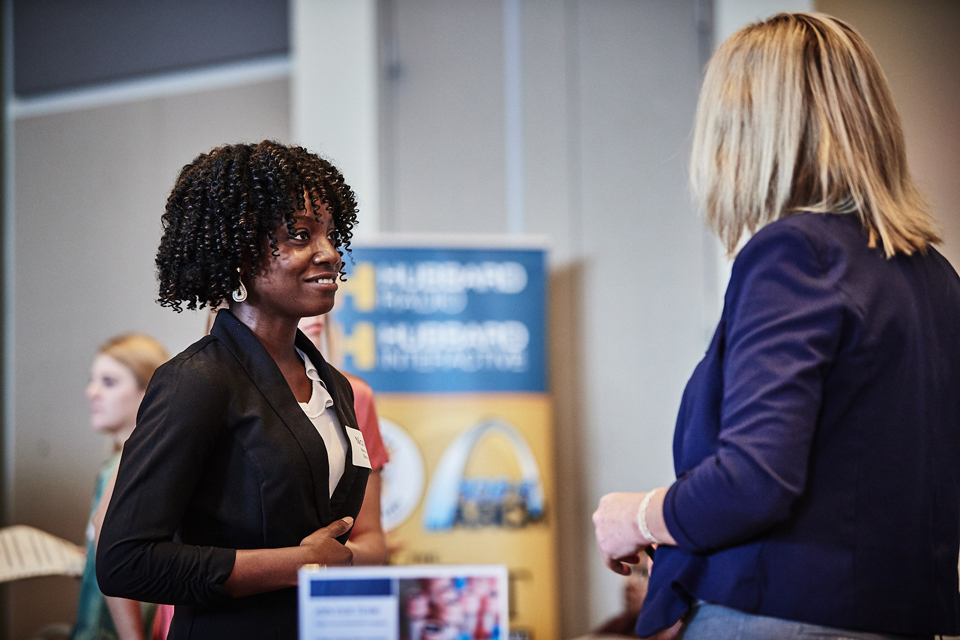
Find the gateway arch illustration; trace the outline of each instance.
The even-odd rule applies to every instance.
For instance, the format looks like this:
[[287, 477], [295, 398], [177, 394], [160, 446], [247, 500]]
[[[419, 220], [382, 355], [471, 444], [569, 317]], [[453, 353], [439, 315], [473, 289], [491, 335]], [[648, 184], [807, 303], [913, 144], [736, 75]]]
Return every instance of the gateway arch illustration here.
[[[433, 474], [424, 507], [422, 523], [425, 530], [436, 531], [447, 530], [459, 524], [468, 526], [475, 525], [520, 526], [541, 519], [544, 508], [544, 497], [539, 468], [532, 451], [522, 435], [510, 424], [502, 420], [493, 419], [482, 422], [466, 430], [452, 442], [441, 457]], [[496, 434], [503, 436], [509, 443], [519, 464], [521, 477], [519, 482], [511, 482], [501, 478], [469, 479], [464, 478], [465, 469], [471, 454], [484, 438]]]

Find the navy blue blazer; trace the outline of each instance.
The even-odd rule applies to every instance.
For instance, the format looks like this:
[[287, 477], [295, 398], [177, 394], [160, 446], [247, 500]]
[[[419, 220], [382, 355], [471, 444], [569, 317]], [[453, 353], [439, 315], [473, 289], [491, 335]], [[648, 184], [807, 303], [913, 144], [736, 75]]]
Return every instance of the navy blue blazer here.
[[677, 621], [697, 598], [746, 612], [848, 629], [901, 634], [959, 634], [958, 553], [960, 549], [960, 280], [950, 264], [932, 247], [925, 255], [886, 257], [871, 247], [856, 216], [802, 213], [766, 225], [746, 244], [734, 263], [721, 320], [707, 352], [690, 379], [681, 404], [673, 445], [677, 480], [666, 495], [663, 516], [678, 546], [658, 548], [647, 597], [636, 630], [644, 637]]
[[[211, 333], [159, 368], [149, 384], [138, 415], [137, 427], [124, 447], [116, 485], [102, 529], [96, 560], [98, 581], [103, 594], [177, 605], [170, 640], [236, 638], [296, 640], [296, 588], [232, 600], [223, 585], [233, 568], [236, 549], [298, 546], [304, 537], [342, 517], [358, 515], [370, 470], [352, 465], [352, 450], [347, 450], [345, 471], [331, 498], [328, 487], [328, 459], [323, 440], [298, 403], [275, 362], [254, 334], [227, 311], [220, 311]], [[298, 332], [296, 345], [310, 357], [332, 397], [341, 426], [357, 428], [351, 386], [344, 376], [328, 365], [306, 337]]]

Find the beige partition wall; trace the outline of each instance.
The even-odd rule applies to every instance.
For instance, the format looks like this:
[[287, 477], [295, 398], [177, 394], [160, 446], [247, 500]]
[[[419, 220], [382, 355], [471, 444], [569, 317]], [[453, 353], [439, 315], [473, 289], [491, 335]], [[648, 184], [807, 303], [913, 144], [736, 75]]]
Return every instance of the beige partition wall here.
[[[167, 96], [136, 100], [131, 95], [119, 102], [79, 108], [48, 101], [45, 115], [32, 115], [27, 107], [14, 122], [15, 152], [14, 288], [11, 301], [14, 357], [12, 446], [12, 522], [33, 525], [79, 544], [83, 542], [97, 469], [108, 453], [108, 442], [91, 430], [84, 390], [97, 346], [112, 335], [133, 330], [154, 335], [174, 354], [203, 335], [205, 316], [189, 312], [178, 314], [157, 305], [153, 261], [160, 234], [160, 220], [166, 197], [180, 168], [199, 153], [221, 143], [289, 138], [289, 82], [283, 78], [183, 94], [167, 85]], [[11, 638], [22, 640], [48, 623], [73, 623], [79, 582], [70, 578], [38, 578], [15, 583], [11, 592]]]

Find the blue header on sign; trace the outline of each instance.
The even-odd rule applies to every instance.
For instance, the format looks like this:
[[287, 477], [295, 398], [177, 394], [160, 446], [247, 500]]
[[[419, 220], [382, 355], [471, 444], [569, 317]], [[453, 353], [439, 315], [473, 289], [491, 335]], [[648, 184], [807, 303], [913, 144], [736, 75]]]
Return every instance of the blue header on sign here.
[[314, 579], [310, 584], [310, 597], [346, 596], [388, 596], [392, 594], [392, 584], [390, 579], [359, 579], [325, 580]]
[[545, 308], [546, 298], [545, 251], [532, 249], [361, 247], [352, 251], [354, 265], [347, 260], [347, 281], [340, 284], [336, 316], [344, 331], [345, 369], [365, 379], [376, 392], [546, 392]]

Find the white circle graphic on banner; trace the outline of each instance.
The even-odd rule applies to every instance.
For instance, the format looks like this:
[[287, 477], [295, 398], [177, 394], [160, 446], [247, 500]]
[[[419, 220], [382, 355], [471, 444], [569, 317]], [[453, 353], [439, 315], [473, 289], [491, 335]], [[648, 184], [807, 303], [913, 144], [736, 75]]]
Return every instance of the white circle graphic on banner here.
[[416, 443], [404, 429], [392, 421], [381, 417], [379, 421], [381, 434], [390, 458], [382, 470], [381, 510], [382, 524], [385, 531], [393, 530], [405, 521], [419, 505], [423, 492], [425, 480], [425, 471], [422, 456]]

